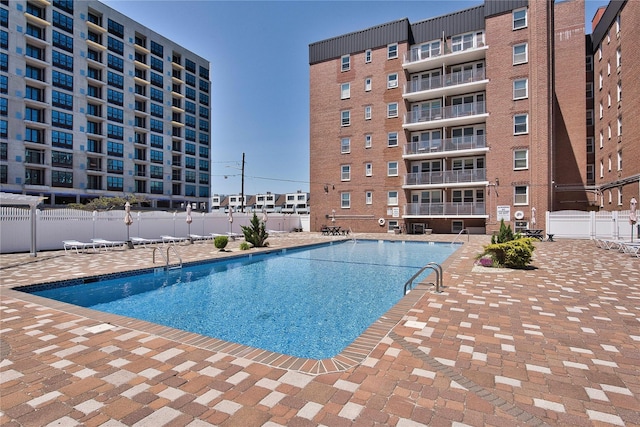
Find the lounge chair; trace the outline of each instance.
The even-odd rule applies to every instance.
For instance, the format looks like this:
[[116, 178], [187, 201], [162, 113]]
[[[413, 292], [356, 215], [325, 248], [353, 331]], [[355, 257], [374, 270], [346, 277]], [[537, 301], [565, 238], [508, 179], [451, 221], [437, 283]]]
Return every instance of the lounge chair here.
[[194, 241], [199, 241], [212, 240], [214, 237], [211, 235], [203, 235], [193, 234], [189, 234], [189, 237]]
[[290, 233], [288, 231], [280, 230], [266, 230], [269, 235], [275, 237], [279, 235], [282, 235]]
[[622, 243], [620, 246], [620, 251], [627, 254], [640, 258], [640, 242], [636, 243], [626, 242], [628, 243]]
[[81, 252], [80, 251], [84, 252], [91, 248], [95, 251], [96, 247], [96, 243], [92, 242], [82, 242], [75, 240], [63, 240], [63, 246], [66, 254], [70, 250], [75, 250], [77, 254]]
[[133, 244], [136, 245], [143, 245], [144, 248], [148, 244], [154, 244], [162, 242], [160, 241], [162, 240], [154, 239], [150, 239], [139, 237], [131, 237], [130, 239]]
[[123, 246], [127, 243], [123, 241], [113, 241], [99, 238], [98, 238], [91, 239], [94, 244], [98, 245], [98, 248], [104, 248], [106, 252], [109, 248], [114, 248], [117, 246]]
[[189, 240], [191, 240], [187, 237], [177, 237], [169, 235], [162, 235], [161, 238], [163, 243], [170, 243], [175, 244]]

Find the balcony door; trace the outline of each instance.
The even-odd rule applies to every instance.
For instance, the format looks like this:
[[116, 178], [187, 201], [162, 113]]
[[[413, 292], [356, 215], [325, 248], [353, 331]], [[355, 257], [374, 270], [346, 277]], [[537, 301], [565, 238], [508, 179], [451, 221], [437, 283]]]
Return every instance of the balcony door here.
[[471, 149], [473, 148], [484, 147], [484, 134], [485, 130], [483, 126], [469, 126], [465, 127], [451, 128], [451, 142], [454, 150]]
[[442, 87], [442, 70], [438, 69], [424, 72], [417, 74], [411, 75], [412, 87], [413, 91], [421, 91], [434, 89]]
[[437, 151], [440, 149], [442, 142], [442, 132], [439, 128], [438, 130], [416, 133], [412, 134], [411, 137], [412, 145], [414, 145], [419, 153], [433, 151]]
[[425, 121], [437, 120], [442, 118], [442, 101], [438, 99], [415, 104], [413, 104], [411, 109], [414, 120], [414, 122]]
[[461, 117], [476, 114], [484, 113], [484, 93], [479, 93], [475, 94], [472, 94], [451, 98], [452, 112], [453, 117]]

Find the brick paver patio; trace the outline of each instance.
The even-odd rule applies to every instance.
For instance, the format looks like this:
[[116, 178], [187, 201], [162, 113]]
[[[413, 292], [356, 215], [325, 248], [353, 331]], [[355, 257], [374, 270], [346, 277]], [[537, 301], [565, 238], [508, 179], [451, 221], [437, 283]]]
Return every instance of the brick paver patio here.
[[[17, 286], [152, 267], [150, 248], [67, 255], [62, 251], [40, 253], [36, 259], [26, 254], [0, 255], [0, 423], [4, 426], [264, 426], [416, 426], [555, 425], [568, 426], [640, 426], [640, 259], [598, 248], [590, 241], [563, 240], [537, 243], [532, 269], [520, 271], [474, 268], [474, 257], [488, 241], [487, 236], [464, 236], [464, 245], [444, 264], [444, 293], [436, 294], [426, 284], [417, 287], [341, 355], [324, 361], [296, 359], [130, 319], [62, 304], [13, 290]], [[310, 232], [270, 238], [273, 249], [335, 239]], [[218, 253], [210, 242], [179, 247], [185, 262], [230, 255]], [[451, 241], [454, 236], [363, 235], [357, 237]]]

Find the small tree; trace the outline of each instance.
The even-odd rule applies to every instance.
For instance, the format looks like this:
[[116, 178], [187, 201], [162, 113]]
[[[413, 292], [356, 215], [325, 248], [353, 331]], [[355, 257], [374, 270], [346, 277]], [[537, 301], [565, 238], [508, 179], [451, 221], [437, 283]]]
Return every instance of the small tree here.
[[241, 226], [245, 239], [245, 241], [249, 243], [255, 247], [265, 247], [269, 245], [266, 241], [269, 235], [266, 231], [264, 222], [260, 221], [255, 212], [254, 212], [249, 226]]
[[228, 242], [228, 237], [226, 236], [216, 236], [214, 240], [214, 243], [215, 247], [221, 251], [224, 251], [224, 248], [227, 246]]
[[497, 236], [495, 235], [492, 236], [491, 241], [492, 244], [500, 243], [504, 243], [509, 241], [514, 240], [514, 235], [512, 230], [510, 226], [506, 226], [503, 219], [501, 219], [499, 232]]

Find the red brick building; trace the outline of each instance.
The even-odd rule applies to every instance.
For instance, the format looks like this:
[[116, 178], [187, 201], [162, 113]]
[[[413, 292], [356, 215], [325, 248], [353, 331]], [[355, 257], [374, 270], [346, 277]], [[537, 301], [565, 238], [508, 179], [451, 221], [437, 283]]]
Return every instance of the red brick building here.
[[333, 223], [357, 232], [391, 231], [457, 233], [464, 229], [472, 233], [490, 233], [498, 229], [502, 218], [515, 229], [545, 229], [545, 211], [587, 208], [595, 203], [595, 186], [587, 186], [587, 73], [584, 69], [589, 50], [584, 26], [585, 0], [572, 0], [564, 2], [515, 0], [503, 1], [487, 0], [483, 5], [413, 24], [403, 19], [309, 45], [310, 76], [310, 194], [312, 231]]
[[594, 142], [593, 155], [595, 178], [598, 194], [597, 201], [599, 208], [610, 211], [617, 210], [628, 210], [631, 198], [640, 199], [640, 97], [638, 97], [640, 68], [640, 34], [637, 29], [640, 18], [640, 1], [611, 1], [607, 7], [599, 10], [592, 22], [591, 46], [593, 55], [593, 124]]

